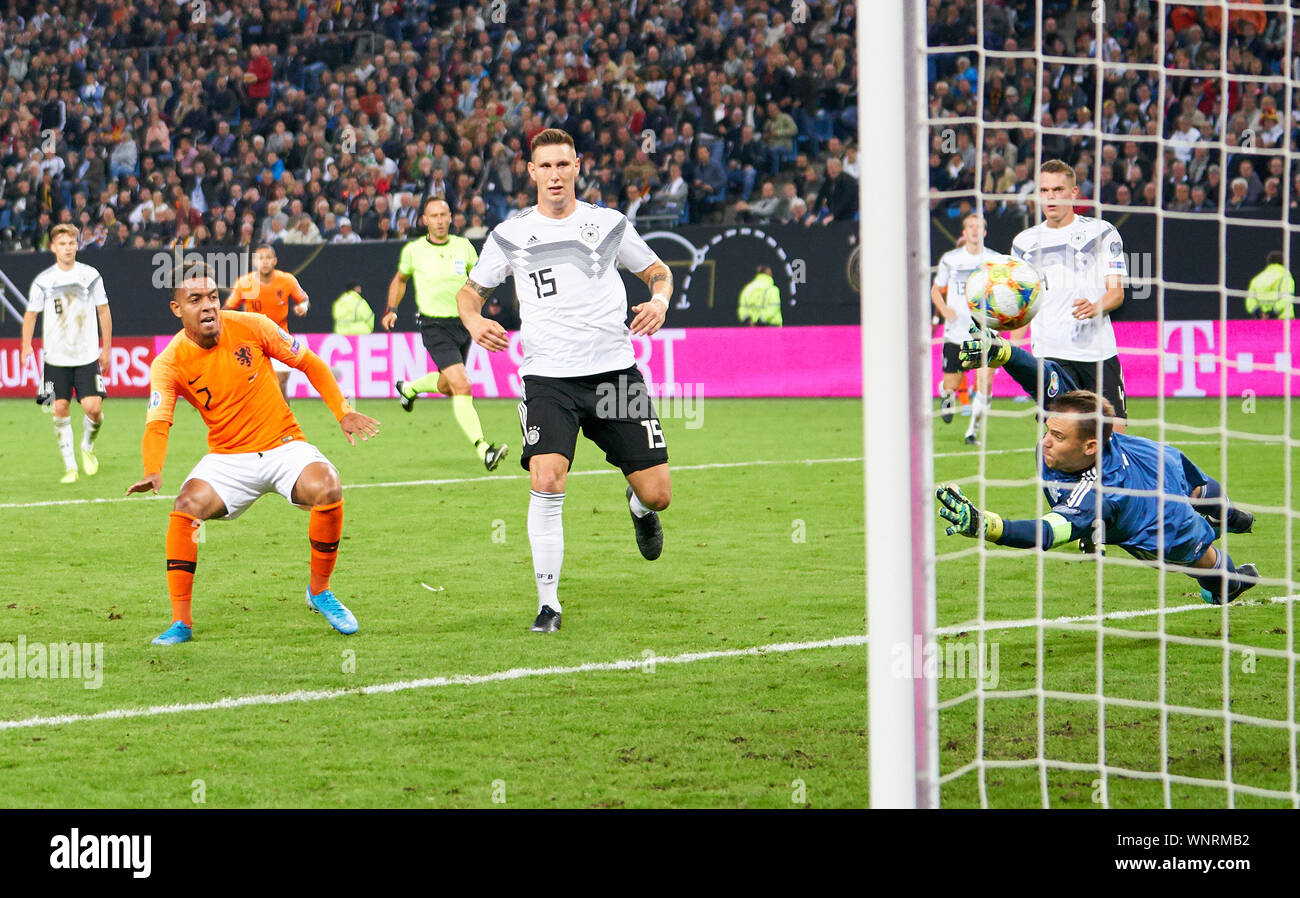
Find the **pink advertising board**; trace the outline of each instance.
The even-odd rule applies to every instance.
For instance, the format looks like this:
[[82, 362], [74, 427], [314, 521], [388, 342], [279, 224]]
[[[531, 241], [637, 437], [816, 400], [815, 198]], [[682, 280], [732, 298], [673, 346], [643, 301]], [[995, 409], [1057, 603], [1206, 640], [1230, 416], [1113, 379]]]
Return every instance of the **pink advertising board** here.
[[[651, 337], [632, 338], [636, 362], [655, 396], [741, 397], [859, 396], [861, 392], [859, 328], [848, 326], [815, 326], [786, 328], [665, 328]], [[335, 370], [347, 394], [362, 398], [394, 398], [394, 380], [415, 380], [433, 368], [418, 332], [378, 333], [360, 336], [314, 334], [296, 335]], [[466, 366], [477, 397], [517, 397], [523, 395], [518, 369], [523, 359], [518, 332], [510, 333], [510, 349], [493, 354], [473, 344]], [[288, 381], [291, 398], [316, 396], [305, 376], [295, 370]], [[159, 337], [157, 350], [163, 349], [171, 337]]]
[[[665, 328], [653, 336], [632, 339], [636, 361], [655, 396], [768, 397], [848, 397], [861, 395], [860, 329], [853, 326], [812, 326], [784, 328]], [[1300, 349], [1300, 323], [1235, 319], [1227, 322], [1195, 321], [1114, 322], [1128, 396], [1158, 396], [1162, 379], [1166, 397], [1219, 396], [1222, 371], [1226, 371], [1227, 395], [1238, 396], [1250, 389], [1258, 396], [1283, 396], [1285, 370]], [[393, 381], [417, 379], [433, 367], [417, 332], [399, 332], [354, 336], [323, 334], [298, 335], [336, 371], [349, 394], [363, 398], [393, 398]], [[478, 397], [517, 397], [522, 394], [518, 370], [523, 358], [518, 333], [511, 333], [509, 350], [494, 354], [472, 345], [467, 367]], [[1001, 372], [994, 380], [994, 395], [1008, 397], [1023, 393], [1010, 377]], [[291, 397], [315, 396], [305, 377], [294, 371], [290, 381]], [[932, 386], [936, 388], [941, 378], [941, 343], [932, 345]], [[1292, 374], [1291, 393], [1300, 395], [1300, 375]], [[155, 338], [155, 353], [167, 344], [169, 336]]]
[[[1292, 395], [1300, 394], [1300, 379], [1293, 360], [1300, 349], [1300, 323], [1262, 320], [1192, 321], [1114, 321], [1127, 396], [1148, 397], [1159, 395], [1163, 384], [1164, 395], [1173, 398], [1217, 397], [1225, 387], [1227, 396], [1241, 396], [1248, 390], [1259, 396], [1284, 396], [1286, 370], [1292, 370], [1290, 390]], [[995, 376], [993, 391], [995, 396], [1023, 395], [1023, 390], [1004, 372]], [[941, 378], [941, 342], [932, 348], [932, 384], [937, 388]]]

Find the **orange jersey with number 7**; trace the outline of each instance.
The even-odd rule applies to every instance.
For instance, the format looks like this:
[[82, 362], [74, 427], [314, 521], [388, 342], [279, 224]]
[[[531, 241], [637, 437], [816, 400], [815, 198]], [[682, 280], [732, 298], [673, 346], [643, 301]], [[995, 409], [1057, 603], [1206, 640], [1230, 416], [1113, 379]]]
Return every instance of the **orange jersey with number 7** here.
[[150, 444], [149, 433], [162, 429], [161, 453], [165, 453], [166, 429], [172, 424], [176, 397], [182, 397], [198, 410], [208, 428], [208, 451], [215, 453], [240, 453], [264, 451], [305, 436], [282, 396], [270, 361], [271, 357], [307, 373], [338, 420], [351, 410], [326, 366], [302, 341], [289, 335], [263, 315], [222, 310], [218, 344], [206, 350], [180, 331], [151, 364], [151, 390], [146, 419], [145, 464], [147, 474], [161, 470], [159, 447]]
[[293, 274], [276, 269], [272, 273], [269, 283], [263, 283], [257, 271], [248, 272], [237, 280], [224, 306], [229, 309], [246, 307], [248, 311], [265, 315], [283, 330], [288, 330], [289, 302], [297, 304], [307, 300], [307, 295]]

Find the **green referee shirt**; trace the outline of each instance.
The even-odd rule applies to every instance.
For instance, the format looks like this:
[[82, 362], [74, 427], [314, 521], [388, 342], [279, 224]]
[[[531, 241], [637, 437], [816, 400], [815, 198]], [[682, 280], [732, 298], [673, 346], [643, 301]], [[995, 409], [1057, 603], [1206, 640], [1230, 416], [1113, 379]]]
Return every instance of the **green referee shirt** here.
[[477, 260], [477, 254], [469, 240], [455, 235], [449, 235], [446, 244], [433, 244], [424, 236], [409, 242], [402, 249], [398, 269], [400, 274], [414, 281], [416, 304], [421, 317], [457, 317], [458, 311], [455, 297]]

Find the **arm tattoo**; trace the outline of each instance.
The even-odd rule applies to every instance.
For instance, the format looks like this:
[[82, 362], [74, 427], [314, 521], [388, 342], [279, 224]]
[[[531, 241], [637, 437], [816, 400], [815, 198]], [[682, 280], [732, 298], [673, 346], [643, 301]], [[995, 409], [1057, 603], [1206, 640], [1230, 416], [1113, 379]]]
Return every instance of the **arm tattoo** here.
[[649, 285], [652, 294], [656, 292], [655, 287], [662, 282], [665, 282], [669, 291], [671, 291], [673, 285], [671, 273], [667, 267], [663, 266], [650, 276]]
[[467, 280], [467, 285], [478, 294], [481, 298], [485, 300], [494, 292], [495, 288], [481, 285], [471, 280]]

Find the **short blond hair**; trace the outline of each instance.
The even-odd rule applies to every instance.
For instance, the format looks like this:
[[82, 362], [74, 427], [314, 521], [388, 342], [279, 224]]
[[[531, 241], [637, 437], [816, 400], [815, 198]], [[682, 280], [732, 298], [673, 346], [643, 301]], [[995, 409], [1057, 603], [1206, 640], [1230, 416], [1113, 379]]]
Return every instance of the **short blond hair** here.
[[1077, 176], [1074, 168], [1060, 159], [1050, 159], [1043, 163], [1039, 170], [1039, 174], [1061, 174], [1066, 176], [1071, 187], [1076, 186], [1077, 182]]
[[61, 223], [54, 226], [49, 233], [49, 238], [51, 243], [58, 237], [62, 235], [68, 235], [79, 240], [80, 233], [78, 227], [70, 223]]

